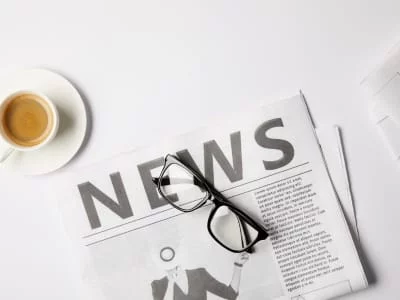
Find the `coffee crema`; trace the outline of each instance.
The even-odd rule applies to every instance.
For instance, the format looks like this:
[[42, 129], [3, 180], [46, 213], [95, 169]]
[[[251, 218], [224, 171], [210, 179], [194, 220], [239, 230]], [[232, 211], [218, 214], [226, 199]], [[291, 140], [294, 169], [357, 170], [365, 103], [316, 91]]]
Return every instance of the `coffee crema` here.
[[47, 102], [37, 95], [28, 93], [24, 93], [16, 96], [7, 102], [2, 114], [2, 128], [6, 136], [14, 143], [21, 146], [28, 147], [35, 146], [43, 142], [49, 135], [54, 121], [52, 115], [51, 110]]

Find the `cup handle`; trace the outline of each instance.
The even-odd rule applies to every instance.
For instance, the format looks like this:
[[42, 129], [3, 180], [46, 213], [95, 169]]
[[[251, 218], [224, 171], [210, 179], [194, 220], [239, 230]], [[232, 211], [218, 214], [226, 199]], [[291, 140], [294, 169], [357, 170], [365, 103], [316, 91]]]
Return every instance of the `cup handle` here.
[[10, 147], [6, 147], [8, 148], [4, 148], [0, 150], [0, 164], [4, 162], [4, 161], [16, 150]]

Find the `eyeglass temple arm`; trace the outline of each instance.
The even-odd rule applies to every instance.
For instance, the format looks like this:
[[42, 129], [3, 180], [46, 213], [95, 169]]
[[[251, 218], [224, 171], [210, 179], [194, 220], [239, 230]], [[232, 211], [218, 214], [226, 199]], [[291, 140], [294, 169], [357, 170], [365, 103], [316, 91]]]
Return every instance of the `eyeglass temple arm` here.
[[152, 180], [155, 185], [158, 185], [161, 179], [161, 186], [163, 186], [170, 185], [172, 180], [173, 184], [193, 184], [197, 186], [202, 187], [203, 186], [199, 180], [196, 177], [192, 180], [184, 178], [176, 178], [164, 177], [160, 179], [159, 177], [153, 177]]
[[[247, 229], [242, 220], [238, 217], [237, 218], [238, 224], [239, 224], [241, 239], [241, 243], [243, 248], [245, 248], [246, 245], [249, 244], [249, 233]], [[254, 248], [252, 247], [245, 251], [251, 254], [252, 253], [254, 253]]]

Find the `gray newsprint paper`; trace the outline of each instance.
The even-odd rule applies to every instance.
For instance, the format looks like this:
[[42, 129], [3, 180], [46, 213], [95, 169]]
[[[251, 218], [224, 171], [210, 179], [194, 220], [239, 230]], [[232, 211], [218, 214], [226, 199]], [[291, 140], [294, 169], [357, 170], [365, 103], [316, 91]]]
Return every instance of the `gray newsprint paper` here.
[[[262, 107], [230, 115], [206, 128], [172, 139], [160, 142], [154, 146], [127, 153], [75, 172], [71, 176], [61, 202], [61, 207], [67, 229], [74, 241], [82, 264], [82, 281], [86, 289], [85, 299], [108, 300], [149, 299], [187, 299], [191, 300], [218, 299], [306, 299], [328, 299], [365, 288], [368, 284], [344, 216], [328, 175], [318, 142], [303, 97], [298, 96]], [[168, 153], [176, 155], [203, 174], [227, 199], [264, 225], [270, 234], [268, 239], [257, 244], [252, 253], [232, 253], [215, 242], [207, 231], [207, 222], [212, 206], [211, 202], [194, 212], [184, 213], [174, 208], [160, 197], [151, 177], [159, 176], [165, 157]], [[177, 192], [176, 197], [183, 197]]]

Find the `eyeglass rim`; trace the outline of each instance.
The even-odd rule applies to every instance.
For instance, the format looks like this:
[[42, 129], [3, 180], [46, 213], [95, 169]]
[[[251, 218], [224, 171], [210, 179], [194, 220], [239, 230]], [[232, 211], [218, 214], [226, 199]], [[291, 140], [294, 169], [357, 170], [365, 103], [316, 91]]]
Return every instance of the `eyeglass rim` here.
[[171, 165], [175, 164], [184, 169], [189, 173], [193, 175], [200, 182], [201, 182], [205, 189], [206, 189], [206, 193], [202, 200], [192, 208], [186, 209], [179, 206], [169, 199], [167, 195], [165, 195], [161, 187], [161, 180], [158, 181], [157, 186], [158, 191], [163, 198], [170, 204], [175, 208], [183, 212], [191, 212], [203, 206], [211, 197], [212, 193], [208, 185], [202, 177], [198, 175], [195, 171], [188, 167], [174, 156], [169, 153], [164, 159], [164, 165], [159, 177], [159, 178], [163, 178], [164, 174]]
[[[240, 253], [245, 252], [252, 248], [256, 244], [261, 241], [266, 239], [270, 235], [262, 228], [260, 228], [260, 225], [256, 222], [244, 212], [237, 208], [233, 205], [228, 202], [219, 200], [221, 199], [216, 198], [214, 202], [214, 207], [210, 213], [207, 224], [207, 228], [209, 232], [209, 234], [213, 237], [216, 242], [226, 249], [232, 252], [236, 253]], [[218, 209], [219, 209], [223, 206], [225, 206], [232, 210], [237, 217], [243, 221], [249, 224], [253, 229], [257, 231], [257, 237], [248, 245], [244, 248], [238, 250], [229, 247], [218, 239], [213, 232], [211, 228], [211, 223]]]

